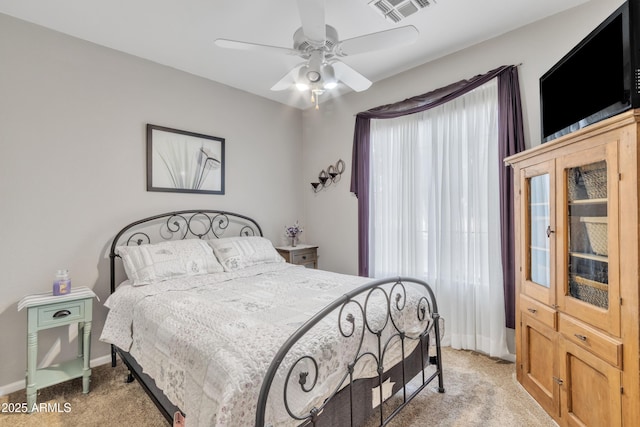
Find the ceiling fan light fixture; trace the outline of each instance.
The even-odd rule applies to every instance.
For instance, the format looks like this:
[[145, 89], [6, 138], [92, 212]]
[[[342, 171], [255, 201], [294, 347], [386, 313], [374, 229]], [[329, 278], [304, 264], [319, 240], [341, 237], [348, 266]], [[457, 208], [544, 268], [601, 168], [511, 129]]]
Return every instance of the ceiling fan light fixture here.
[[307, 77], [308, 68], [309, 67], [305, 65], [300, 68], [298, 72], [298, 75], [294, 82], [295, 86], [296, 87], [298, 91], [303, 92], [309, 89], [310, 88], [310, 84]]
[[[339, 86], [359, 92], [366, 90], [371, 86], [372, 82], [338, 58], [411, 44], [417, 40], [419, 33], [415, 26], [409, 25], [366, 34], [341, 41], [335, 28], [325, 23], [325, 0], [297, 0], [302, 24], [293, 34], [293, 49], [225, 39], [217, 39], [216, 43], [219, 47], [245, 50], [271, 52], [298, 56], [305, 61], [292, 68], [271, 88], [272, 92], [295, 88], [302, 92], [309, 91], [313, 102], [318, 106], [318, 98], [325, 92]], [[363, 0], [385, 17], [394, 21], [416, 13], [438, 0]]]
[[334, 89], [337, 85], [337, 81], [335, 77], [335, 73], [332, 65], [326, 63], [322, 68], [322, 73], [323, 89]]
[[306, 74], [307, 79], [312, 83], [316, 83], [320, 81], [322, 76], [320, 72], [316, 70], [311, 70], [306, 73]]
[[306, 72], [306, 77], [310, 83], [316, 83], [321, 81], [322, 77], [322, 71], [324, 60], [322, 51], [318, 50], [312, 52], [307, 65], [305, 68]]

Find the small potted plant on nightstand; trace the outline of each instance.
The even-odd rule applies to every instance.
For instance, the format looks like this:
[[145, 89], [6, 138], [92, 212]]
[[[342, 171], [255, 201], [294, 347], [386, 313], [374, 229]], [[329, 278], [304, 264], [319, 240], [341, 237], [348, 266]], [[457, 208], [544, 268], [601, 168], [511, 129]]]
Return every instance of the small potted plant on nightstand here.
[[285, 227], [285, 235], [289, 238], [291, 247], [295, 247], [298, 239], [298, 235], [302, 233], [304, 229], [300, 226], [298, 221], [296, 221], [294, 225]]

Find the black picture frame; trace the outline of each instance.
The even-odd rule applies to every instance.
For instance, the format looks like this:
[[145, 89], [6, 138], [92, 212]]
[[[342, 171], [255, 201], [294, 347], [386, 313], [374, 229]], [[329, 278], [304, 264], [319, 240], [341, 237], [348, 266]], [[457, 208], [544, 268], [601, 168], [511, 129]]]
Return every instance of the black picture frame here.
[[147, 124], [147, 191], [183, 193], [216, 194], [225, 194], [225, 139], [217, 137], [150, 124]]

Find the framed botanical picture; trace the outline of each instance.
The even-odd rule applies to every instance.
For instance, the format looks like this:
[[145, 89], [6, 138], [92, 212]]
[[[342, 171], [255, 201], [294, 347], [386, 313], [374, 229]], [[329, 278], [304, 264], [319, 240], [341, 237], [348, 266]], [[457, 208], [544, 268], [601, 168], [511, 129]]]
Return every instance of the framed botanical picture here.
[[214, 194], [224, 194], [225, 185], [225, 168], [224, 155], [225, 139], [196, 133], [147, 124], [147, 191]]

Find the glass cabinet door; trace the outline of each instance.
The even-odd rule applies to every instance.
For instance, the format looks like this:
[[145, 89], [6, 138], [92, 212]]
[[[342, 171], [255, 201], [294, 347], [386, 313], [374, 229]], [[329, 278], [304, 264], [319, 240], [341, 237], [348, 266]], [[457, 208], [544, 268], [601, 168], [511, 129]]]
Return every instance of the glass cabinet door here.
[[617, 143], [613, 142], [608, 144], [580, 152], [558, 160], [558, 169], [557, 174], [564, 192], [561, 215], [565, 230], [562, 241], [557, 243], [563, 246], [558, 261], [559, 276], [558, 303], [562, 310], [575, 317], [587, 321], [595, 326], [615, 334], [620, 329], [618, 248], [617, 244], [618, 226], [618, 174]]
[[568, 296], [603, 309], [608, 309], [609, 304], [608, 291], [608, 230], [607, 165], [605, 160], [585, 165], [566, 169], [567, 190], [568, 234]]
[[522, 205], [524, 212], [525, 223], [523, 226], [526, 251], [525, 257], [522, 261], [524, 275], [523, 280], [525, 294], [548, 305], [553, 305], [555, 301], [554, 275], [555, 271], [555, 232], [553, 224], [554, 214], [554, 182], [555, 174], [553, 161], [528, 167], [523, 170], [523, 190]]
[[529, 268], [531, 281], [547, 288], [550, 288], [550, 265], [551, 267], [549, 236], [546, 234], [550, 233], [550, 194], [549, 190], [550, 180], [549, 173], [529, 178], [529, 194], [528, 207], [530, 222], [528, 241], [530, 256]]

